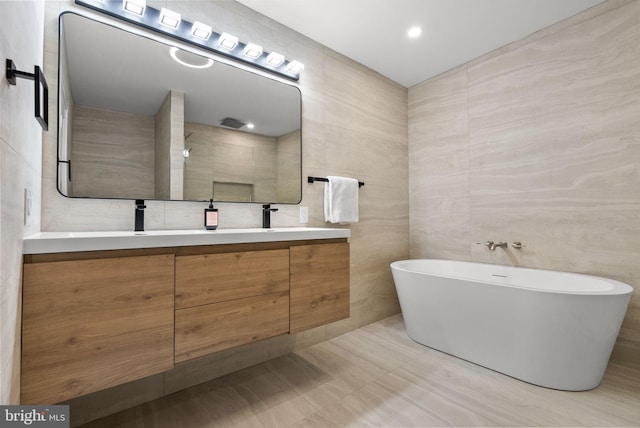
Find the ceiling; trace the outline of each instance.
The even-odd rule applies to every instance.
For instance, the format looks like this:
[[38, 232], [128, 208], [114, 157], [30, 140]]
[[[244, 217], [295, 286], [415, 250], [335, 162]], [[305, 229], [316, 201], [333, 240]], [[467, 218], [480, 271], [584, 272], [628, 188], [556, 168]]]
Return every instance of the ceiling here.
[[[236, 0], [241, 3], [372, 69], [404, 86], [409, 87], [517, 40], [602, 2], [604, 0]], [[408, 27], [420, 26], [424, 32], [417, 39], [409, 39], [406, 35]]]

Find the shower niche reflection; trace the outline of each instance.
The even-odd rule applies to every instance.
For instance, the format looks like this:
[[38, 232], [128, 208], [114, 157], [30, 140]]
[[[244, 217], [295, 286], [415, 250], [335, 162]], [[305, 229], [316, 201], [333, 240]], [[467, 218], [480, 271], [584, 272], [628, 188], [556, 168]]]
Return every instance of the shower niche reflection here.
[[176, 200], [296, 204], [301, 198], [301, 94], [295, 86], [200, 55], [197, 50], [178, 49], [160, 41], [66, 11], [60, 16], [59, 77], [58, 191], [66, 197]]

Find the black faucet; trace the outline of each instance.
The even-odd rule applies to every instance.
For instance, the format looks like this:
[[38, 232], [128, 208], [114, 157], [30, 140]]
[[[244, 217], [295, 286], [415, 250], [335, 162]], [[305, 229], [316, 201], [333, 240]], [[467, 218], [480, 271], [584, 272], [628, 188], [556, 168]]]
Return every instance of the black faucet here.
[[140, 231], [144, 231], [144, 209], [147, 207], [144, 204], [144, 200], [135, 200], [135, 230], [136, 232]]
[[263, 214], [262, 217], [263, 221], [262, 223], [262, 227], [267, 229], [271, 227], [270, 222], [270, 216], [271, 212], [277, 212], [278, 210], [277, 208], [273, 208], [268, 204], [262, 206], [262, 210]]

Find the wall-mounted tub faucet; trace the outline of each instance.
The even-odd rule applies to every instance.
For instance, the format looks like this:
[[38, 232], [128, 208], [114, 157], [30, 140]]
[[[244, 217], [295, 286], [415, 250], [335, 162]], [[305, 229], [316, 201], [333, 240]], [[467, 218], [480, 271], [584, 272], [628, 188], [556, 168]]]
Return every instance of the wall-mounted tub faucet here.
[[506, 248], [508, 244], [506, 243], [508, 242], [501, 241], [497, 243], [496, 243], [493, 241], [488, 241], [484, 244], [490, 249], [488, 250], [494, 251], [497, 247]]

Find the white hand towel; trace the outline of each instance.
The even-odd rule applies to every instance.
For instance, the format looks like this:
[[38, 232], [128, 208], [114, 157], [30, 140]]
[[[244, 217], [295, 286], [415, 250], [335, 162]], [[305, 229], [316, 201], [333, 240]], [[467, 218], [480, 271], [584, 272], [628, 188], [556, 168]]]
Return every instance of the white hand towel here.
[[359, 221], [358, 194], [359, 185], [357, 179], [333, 176], [328, 176], [328, 183], [325, 184], [324, 195], [324, 206], [325, 222], [338, 223], [355, 223]]

